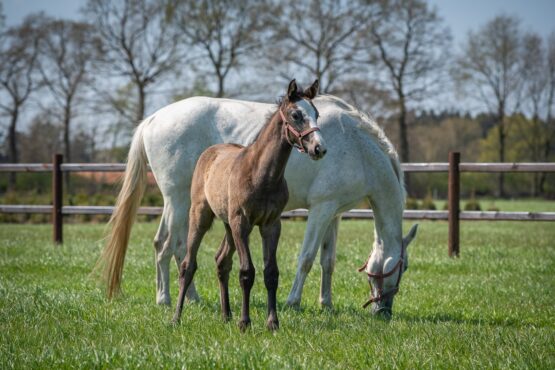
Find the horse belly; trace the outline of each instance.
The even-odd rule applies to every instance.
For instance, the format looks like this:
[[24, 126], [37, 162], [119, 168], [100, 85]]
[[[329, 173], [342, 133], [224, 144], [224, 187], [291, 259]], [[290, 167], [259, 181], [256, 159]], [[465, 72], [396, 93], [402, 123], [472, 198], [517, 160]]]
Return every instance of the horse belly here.
[[239, 153], [240, 153], [243, 147], [236, 144], [218, 144], [206, 150], [214, 151], [214, 156], [205, 176], [204, 189], [205, 196], [212, 211], [216, 217], [228, 223], [230, 189], [229, 188], [229, 180], [232, 175], [233, 166]]

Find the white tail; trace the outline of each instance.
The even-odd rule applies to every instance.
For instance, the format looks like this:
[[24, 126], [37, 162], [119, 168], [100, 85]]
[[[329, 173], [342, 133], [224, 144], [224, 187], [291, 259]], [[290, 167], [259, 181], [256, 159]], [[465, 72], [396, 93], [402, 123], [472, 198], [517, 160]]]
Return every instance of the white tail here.
[[97, 263], [96, 268], [102, 269], [102, 276], [107, 285], [107, 294], [110, 299], [121, 290], [121, 284], [124, 261], [131, 231], [146, 185], [147, 177], [147, 159], [144, 147], [143, 138], [143, 122], [137, 128], [133, 137], [128, 156], [126, 170], [124, 176], [122, 188], [117, 199], [114, 212], [111, 217], [109, 223], [110, 230], [106, 239], [106, 243], [103, 251]]

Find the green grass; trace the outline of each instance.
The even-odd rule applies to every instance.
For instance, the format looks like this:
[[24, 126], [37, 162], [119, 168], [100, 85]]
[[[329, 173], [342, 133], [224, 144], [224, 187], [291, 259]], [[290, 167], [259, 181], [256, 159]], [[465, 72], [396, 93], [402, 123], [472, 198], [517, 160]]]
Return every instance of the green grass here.
[[[153, 223], [135, 225], [125, 268], [123, 297], [112, 302], [106, 301], [101, 288], [89, 274], [100, 250], [103, 226], [83, 224], [66, 225], [64, 247], [50, 245], [50, 225], [0, 225], [0, 368], [182, 368], [370, 368], [555, 368], [555, 227], [551, 223], [481, 222], [462, 222], [461, 257], [453, 260], [446, 256], [447, 224], [442, 222], [422, 222], [417, 238], [410, 247], [410, 265], [394, 305], [394, 316], [390, 323], [373, 318], [361, 306], [368, 296], [368, 287], [362, 274], [355, 272], [370, 251], [373, 225], [366, 221], [344, 221], [340, 229], [336, 271], [334, 277], [334, 310], [321, 310], [318, 305], [320, 265], [315, 264], [304, 291], [302, 309], [297, 311], [283, 306], [294, 275], [296, 260], [305, 227], [305, 222], [285, 222], [278, 255], [281, 277], [278, 295], [281, 328], [275, 335], [265, 330], [265, 291], [262, 276], [260, 241], [258, 233], [253, 233], [251, 247], [257, 271], [252, 297], [252, 329], [242, 335], [236, 326], [240, 300], [236, 259], [230, 288], [234, 318], [231, 323], [221, 322], [213, 254], [223, 234], [220, 223], [208, 234], [200, 251], [196, 282], [203, 301], [185, 307], [182, 324], [176, 328], [169, 325], [174, 309], [155, 306], [155, 274], [152, 241], [157, 225]], [[172, 297], [176, 297], [176, 286], [173, 278]]]

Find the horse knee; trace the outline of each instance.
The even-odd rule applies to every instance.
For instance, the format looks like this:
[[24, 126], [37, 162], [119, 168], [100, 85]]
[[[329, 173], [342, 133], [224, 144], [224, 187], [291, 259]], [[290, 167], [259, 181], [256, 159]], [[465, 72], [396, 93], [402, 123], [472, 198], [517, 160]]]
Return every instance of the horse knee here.
[[217, 274], [219, 279], [221, 280], [225, 278], [226, 279], [227, 279], [232, 268], [232, 262], [233, 261], [224, 259], [220, 261], [217, 261]]
[[245, 269], [241, 269], [239, 275], [240, 283], [241, 287], [245, 289], [251, 289], [254, 283], [255, 273], [255, 267]]
[[335, 261], [333, 258], [329, 257], [324, 257], [320, 259], [320, 264], [322, 268], [322, 271], [330, 273], [333, 273], [334, 271], [335, 265]]
[[269, 267], [264, 270], [264, 279], [265, 285], [268, 290], [273, 289], [277, 289], [279, 280], [279, 271], [277, 267], [277, 266], [273, 267]]
[[180, 273], [180, 279], [184, 279], [187, 277], [192, 278], [198, 267], [196, 261], [190, 261], [184, 260], [181, 266]]
[[310, 256], [306, 256], [302, 255], [301, 256], [299, 263], [300, 269], [303, 273], [308, 274], [310, 271], [312, 267], [314, 260], [314, 258], [310, 258]]

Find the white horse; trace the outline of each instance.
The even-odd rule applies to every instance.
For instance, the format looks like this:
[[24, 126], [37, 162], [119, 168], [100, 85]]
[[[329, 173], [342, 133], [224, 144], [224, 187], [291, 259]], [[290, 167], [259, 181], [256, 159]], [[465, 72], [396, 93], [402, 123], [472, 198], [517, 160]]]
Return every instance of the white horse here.
[[[332, 306], [332, 274], [334, 269], [337, 234], [341, 213], [352, 208], [365, 198], [372, 206], [375, 219], [375, 235], [374, 250], [367, 264], [368, 272], [381, 273], [389, 271], [402, 258], [406, 268], [408, 255], [403, 251], [415, 234], [415, 227], [404, 241], [402, 235], [402, 220], [405, 198], [403, 175], [396, 151], [379, 126], [367, 116], [337, 97], [324, 95], [313, 100], [320, 114], [319, 125], [328, 147], [328, 156], [316, 163], [296, 152], [291, 155], [285, 175], [290, 190], [289, 199], [286, 209], [307, 208], [309, 212], [304, 239], [294, 282], [286, 303], [292, 306], [300, 305], [303, 286], [320, 247], [321, 279], [320, 302], [322, 306]], [[235, 143], [246, 145], [252, 142], [266, 120], [265, 116], [276, 109], [275, 105], [244, 101], [203, 97], [193, 97], [168, 105], [144, 120], [137, 128], [131, 144], [124, 180], [111, 221], [111, 230], [101, 258], [110, 296], [119, 291], [125, 255], [134, 218], [145, 188], [148, 162], [164, 198], [164, 207], [159, 228], [154, 240], [157, 276], [157, 303], [170, 305], [169, 266], [172, 256], [180, 266], [186, 252], [185, 243], [188, 232], [188, 216], [190, 205], [190, 183], [197, 159], [206, 148], [217, 143]], [[395, 288], [397, 275], [393, 274], [378, 284], [385, 290]], [[392, 298], [387, 300], [374, 302], [374, 311], [391, 310]], [[193, 283], [187, 292], [188, 299], [199, 299]]]

